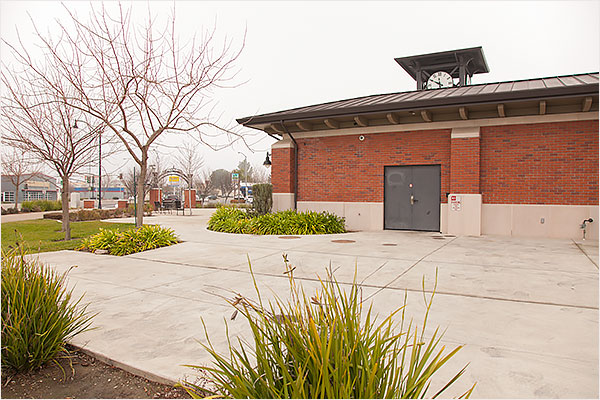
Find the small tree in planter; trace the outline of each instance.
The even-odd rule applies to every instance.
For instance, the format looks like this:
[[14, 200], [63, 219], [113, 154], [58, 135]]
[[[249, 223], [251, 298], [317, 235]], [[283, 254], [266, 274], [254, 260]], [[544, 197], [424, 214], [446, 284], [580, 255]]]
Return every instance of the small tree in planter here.
[[272, 206], [272, 184], [266, 183], [256, 184], [252, 186], [253, 196], [253, 208], [259, 215], [263, 215], [271, 212]]

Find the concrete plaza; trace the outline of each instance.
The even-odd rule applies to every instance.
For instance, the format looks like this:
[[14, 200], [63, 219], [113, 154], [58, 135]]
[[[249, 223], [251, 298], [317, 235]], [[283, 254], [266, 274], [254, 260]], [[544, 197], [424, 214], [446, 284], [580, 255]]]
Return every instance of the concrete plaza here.
[[424, 276], [426, 291], [431, 292], [438, 271], [437, 289], [428, 323], [429, 334], [438, 326], [447, 329], [443, 342], [447, 349], [466, 345], [441, 372], [432, 387], [432, 395], [440, 382], [470, 363], [465, 374], [445, 396], [456, 396], [477, 382], [472, 398], [598, 398], [598, 247], [596, 242], [495, 237], [451, 237], [429, 232], [382, 231], [287, 238], [216, 233], [205, 229], [211, 210], [195, 210], [194, 216], [163, 215], [145, 218], [145, 222], [172, 227], [184, 242], [174, 246], [122, 257], [67, 251], [40, 254], [39, 259], [63, 271], [70, 268], [69, 283], [78, 295], [84, 293], [90, 311], [99, 313], [92, 322], [95, 328], [75, 338], [73, 342], [121, 367], [163, 381], [194, 380], [196, 372], [183, 364], [208, 365], [211, 359], [196, 340], [205, 341], [202, 319], [206, 324], [213, 345], [224, 352], [226, 348], [225, 320], [231, 336], [240, 335], [248, 339], [249, 332], [243, 319], [229, 320], [233, 310], [221, 296], [232, 297], [232, 291], [256, 299], [248, 264], [249, 259], [262, 293], [267, 297], [285, 297], [288, 283], [282, 258], [284, 252], [295, 268], [295, 276], [309, 294], [317, 285], [317, 274], [323, 276], [330, 264], [339, 283], [351, 284], [356, 266], [358, 280], [363, 286], [363, 295], [381, 315], [403, 305], [405, 292], [408, 296], [407, 313], [419, 324], [425, 311], [422, 288]]

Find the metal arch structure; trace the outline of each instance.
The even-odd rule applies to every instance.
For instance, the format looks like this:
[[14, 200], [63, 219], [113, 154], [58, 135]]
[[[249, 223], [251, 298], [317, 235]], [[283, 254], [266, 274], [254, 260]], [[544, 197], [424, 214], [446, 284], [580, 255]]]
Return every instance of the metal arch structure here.
[[[178, 177], [182, 178], [187, 185], [187, 190], [189, 190], [189, 205], [190, 215], [192, 215], [192, 208], [191, 204], [192, 204], [191, 194], [193, 174], [191, 174], [188, 176], [181, 170], [174, 167], [164, 170], [161, 174], [157, 175], [157, 181], [158, 181], [168, 176], [173, 175], [180, 176]], [[183, 215], [185, 215], [185, 206], [183, 209]], [[185, 193], [184, 196], [185, 199]]]
[[160, 180], [166, 177], [171, 175], [175, 175], [181, 177], [189, 187], [191, 187], [191, 183], [189, 177], [184, 172], [179, 169], [175, 168], [172, 168], [164, 170], [161, 174], [157, 175], [157, 180]]

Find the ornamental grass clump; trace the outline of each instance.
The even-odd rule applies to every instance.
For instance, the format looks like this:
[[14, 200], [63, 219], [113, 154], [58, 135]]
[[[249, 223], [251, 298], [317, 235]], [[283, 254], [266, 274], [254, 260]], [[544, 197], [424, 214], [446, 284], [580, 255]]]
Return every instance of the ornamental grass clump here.
[[319, 213], [312, 211], [298, 212], [290, 210], [260, 215], [255, 215], [242, 210], [230, 207], [221, 207], [211, 215], [207, 229], [219, 232], [264, 235], [297, 235], [330, 234], [345, 233], [345, 219], [332, 213], [324, 212]]
[[97, 250], [106, 250], [109, 254], [114, 255], [121, 256], [172, 245], [178, 243], [177, 237], [172, 229], [166, 228], [156, 225], [145, 225], [139, 228], [126, 230], [122, 232], [118, 229], [100, 229], [99, 233], [82, 240], [81, 246], [76, 250], [83, 250], [93, 252]]
[[[293, 279], [293, 268], [285, 259], [286, 273], [289, 277], [290, 299], [285, 301], [279, 298], [265, 304], [254, 280], [258, 301], [253, 301], [237, 293], [229, 302], [235, 309], [231, 319], [241, 316], [250, 326], [253, 338], [248, 341], [239, 337], [234, 345], [228, 335], [229, 355], [218, 353], [204, 329], [208, 344], [202, 344], [214, 361], [211, 367], [189, 366], [205, 370], [214, 387], [209, 390], [187, 382], [181, 384], [195, 399], [211, 391], [214, 396], [237, 398], [410, 398], [437, 397], [456, 382], [465, 371], [466, 365], [432, 393], [431, 379], [463, 346], [447, 351], [439, 344], [442, 336], [437, 329], [431, 338], [426, 338], [424, 333], [433, 294], [428, 300], [422, 287], [427, 308], [422, 329], [405, 320], [406, 294], [404, 304], [384, 319], [379, 319], [373, 314], [371, 306], [364, 310], [360, 286], [354, 281], [348, 292], [341, 287], [329, 271], [327, 281], [320, 280], [320, 287], [315, 295], [309, 297]], [[475, 385], [460, 396], [469, 397]]]
[[88, 329], [93, 316], [86, 311], [86, 306], [79, 306], [82, 298], [76, 299], [72, 297], [72, 291], [66, 289], [65, 280], [68, 273], [60, 274], [32, 259], [26, 259], [24, 247], [20, 246], [2, 253], [1, 268], [2, 272], [1, 293], [2, 313], [1, 317], [2, 325], [1, 338], [2, 342], [1, 359], [2, 367], [8, 367], [20, 371], [27, 371], [37, 368], [56, 357], [60, 351], [66, 352], [65, 343], [78, 334]]

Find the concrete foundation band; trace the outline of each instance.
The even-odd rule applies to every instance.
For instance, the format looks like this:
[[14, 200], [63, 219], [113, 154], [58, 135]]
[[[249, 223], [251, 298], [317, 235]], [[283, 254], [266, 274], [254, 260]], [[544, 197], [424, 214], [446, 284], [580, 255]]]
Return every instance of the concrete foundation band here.
[[[597, 206], [579, 205], [533, 205], [511, 204], [482, 204], [476, 195], [456, 194], [462, 197], [462, 206], [460, 210], [451, 210], [448, 203], [441, 203], [440, 208], [440, 232], [445, 234], [477, 236], [482, 235], [497, 235], [517, 237], [536, 237], [582, 239], [581, 221], [590, 218], [598, 222], [599, 214]], [[348, 230], [375, 231], [384, 229], [384, 219], [383, 215], [384, 203], [338, 202], [310, 202], [298, 201], [298, 211], [330, 212], [345, 218]], [[274, 193], [274, 211], [290, 209], [293, 204], [293, 194]], [[593, 223], [588, 225], [586, 235], [587, 240], [599, 240], [598, 224]]]

